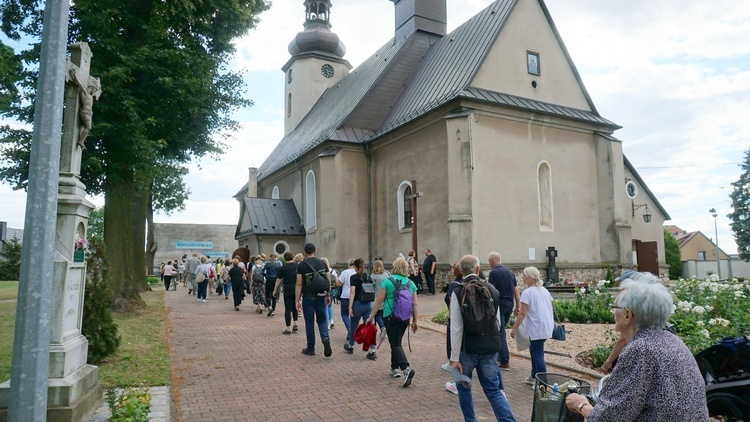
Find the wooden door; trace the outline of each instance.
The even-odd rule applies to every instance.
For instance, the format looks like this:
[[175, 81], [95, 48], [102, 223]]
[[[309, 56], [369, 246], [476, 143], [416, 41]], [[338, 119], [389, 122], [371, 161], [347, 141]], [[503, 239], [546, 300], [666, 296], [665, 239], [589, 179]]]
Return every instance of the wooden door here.
[[638, 272], [649, 272], [657, 276], [659, 275], [658, 252], [657, 242], [636, 242], [636, 250], [638, 266]]

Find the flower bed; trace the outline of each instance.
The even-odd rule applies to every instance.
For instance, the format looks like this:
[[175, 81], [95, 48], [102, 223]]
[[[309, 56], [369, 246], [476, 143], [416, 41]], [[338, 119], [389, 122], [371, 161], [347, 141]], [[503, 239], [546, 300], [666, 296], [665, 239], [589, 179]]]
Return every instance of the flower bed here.
[[672, 289], [672, 295], [674, 299], [673, 312], [670, 322], [674, 323], [677, 333], [694, 354], [712, 345], [724, 337], [732, 337], [750, 334], [750, 285], [747, 280], [741, 282], [736, 279], [725, 282], [720, 282], [715, 274], [705, 280], [700, 280], [696, 278], [688, 279], [679, 279]]

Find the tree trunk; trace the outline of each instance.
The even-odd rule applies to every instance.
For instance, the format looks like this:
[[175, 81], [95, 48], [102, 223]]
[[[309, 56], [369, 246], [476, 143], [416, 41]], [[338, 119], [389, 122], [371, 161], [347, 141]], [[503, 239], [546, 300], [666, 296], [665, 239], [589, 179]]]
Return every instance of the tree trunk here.
[[[149, 200], [147, 206], [146, 225], [147, 223], [146, 249], [145, 253], [146, 269], [148, 274], [153, 274], [155, 254], [158, 247], [155, 243], [154, 226], [153, 218], [154, 212], [152, 200]], [[150, 194], [148, 198], [152, 198]]]
[[141, 292], [151, 290], [146, 280], [146, 262], [144, 253], [146, 228], [146, 220], [150, 191], [149, 187], [142, 190], [135, 190], [132, 212], [133, 228], [132, 227], [133, 247], [132, 253], [134, 257], [135, 264], [134, 268], [140, 269], [134, 281], [140, 293]]
[[122, 170], [108, 178], [105, 188], [104, 238], [107, 249], [107, 258], [104, 263], [107, 268], [107, 276], [115, 298], [114, 309], [118, 311], [125, 312], [134, 307], [139, 307], [145, 305], [139, 294], [141, 283], [145, 283], [143, 245], [143, 230], [140, 236], [134, 236], [137, 226], [143, 227], [145, 218], [139, 222], [133, 220], [137, 215], [136, 188], [133, 171]]

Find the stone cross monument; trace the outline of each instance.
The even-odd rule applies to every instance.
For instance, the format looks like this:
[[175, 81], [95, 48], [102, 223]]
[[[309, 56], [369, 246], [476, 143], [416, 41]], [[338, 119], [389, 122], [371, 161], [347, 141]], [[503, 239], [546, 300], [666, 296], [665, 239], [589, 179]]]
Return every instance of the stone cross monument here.
[[[63, 133], [60, 145], [60, 159], [53, 277], [52, 281], [48, 386], [47, 405], [47, 419], [57, 421], [82, 421], [94, 412], [101, 396], [101, 388], [98, 382], [98, 367], [87, 364], [88, 341], [81, 333], [83, 304], [86, 272], [86, 263], [76, 257], [76, 238], [86, 239], [89, 212], [95, 206], [85, 198], [85, 187], [80, 181], [81, 157], [85, 139], [91, 127], [92, 106], [94, 101], [101, 93], [100, 80], [89, 75], [92, 53], [87, 43], [77, 43], [70, 46], [71, 56], [67, 63], [66, 76], [65, 110], [63, 117]], [[9, 405], [10, 381], [0, 384], [0, 421]]]
[[92, 53], [87, 43], [75, 43], [70, 46], [71, 56], [66, 77], [66, 106], [63, 118], [63, 132], [61, 144], [60, 173], [58, 192], [58, 205], [53, 282], [48, 409], [57, 408], [71, 417], [64, 416], [62, 420], [76, 420], [94, 410], [102, 391], [98, 383], [98, 368], [87, 364], [88, 340], [81, 334], [83, 303], [86, 274], [86, 263], [75, 257], [75, 238], [86, 239], [89, 212], [95, 206], [85, 198], [85, 187], [80, 180], [81, 157], [85, 139], [91, 127], [92, 108], [93, 102], [102, 93], [99, 80], [89, 75]]

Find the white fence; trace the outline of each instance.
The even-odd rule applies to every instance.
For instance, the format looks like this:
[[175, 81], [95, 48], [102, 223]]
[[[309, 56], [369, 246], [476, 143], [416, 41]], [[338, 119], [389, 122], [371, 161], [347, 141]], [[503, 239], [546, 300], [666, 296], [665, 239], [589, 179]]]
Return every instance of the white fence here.
[[[709, 272], [713, 274], [718, 274], [718, 268], [717, 261], [703, 261], [690, 260], [682, 262], [682, 278], [690, 278], [694, 276], [698, 278], [705, 278]], [[720, 260], [721, 270], [721, 279], [727, 279], [735, 277], [742, 277], [750, 279], [750, 263], [743, 260], [725, 260]]]

